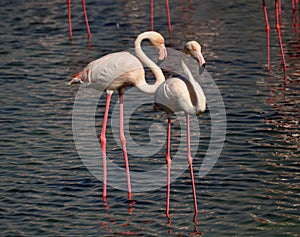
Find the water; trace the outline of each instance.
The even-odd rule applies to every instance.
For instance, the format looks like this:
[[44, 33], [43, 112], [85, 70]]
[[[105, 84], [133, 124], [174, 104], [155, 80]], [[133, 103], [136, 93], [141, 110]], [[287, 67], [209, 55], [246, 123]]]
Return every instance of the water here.
[[[171, 184], [171, 225], [165, 225], [165, 187], [147, 192], [137, 192], [132, 195], [136, 203], [132, 206], [128, 205], [126, 191], [108, 187], [107, 208], [102, 201], [102, 183], [92, 175], [84, 165], [76, 150], [72, 130], [72, 110], [78, 86], [67, 87], [66, 82], [90, 61], [107, 53], [132, 47], [135, 36], [150, 27], [148, 2], [124, 1], [86, 1], [93, 39], [88, 42], [82, 14], [80, 1], [72, 1], [73, 41], [68, 40], [67, 6], [59, 1], [38, 2], [34, 1], [1, 1], [1, 85], [0, 89], [1, 107], [1, 236], [168, 236], [188, 236], [196, 229], [205, 236], [299, 236], [299, 195], [300, 191], [299, 180], [299, 111], [299, 81], [300, 59], [299, 35], [294, 28], [290, 1], [283, 4], [282, 31], [285, 52], [288, 68], [286, 75], [283, 74], [274, 24], [274, 13], [273, 2], [269, 1], [272, 43], [271, 73], [267, 73], [266, 42], [261, 2], [254, 1], [194, 1], [189, 8], [188, 1], [171, 1], [173, 35], [169, 38], [163, 1], [155, 1], [155, 29], [165, 35], [167, 46], [180, 50], [186, 40], [196, 39], [203, 44], [203, 53], [207, 60], [207, 68], [222, 94], [227, 114], [227, 133], [224, 148], [216, 164], [209, 174], [201, 178], [196, 175], [196, 184], [199, 208], [198, 223], [193, 223], [193, 205], [189, 174], [187, 170]], [[165, 116], [158, 112], [153, 114], [151, 102], [136, 111], [131, 121], [135, 139], [140, 144], [149, 142], [149, 137], [145, 136], [144, 126], [155, 122], [165, 126]], [[194, 165], [197, 174], [208, 145], [210, 136], [210, 123], [209, 112], [199, 117], [201, 137]], [[133, 171], [139, 171], [141, 162], [144, 168], [159, 167], [164, 164], [164, 146], [152, 157], [138, 159], [129, 153], [130, 164]], [[122, 152], [117, 146], [109, 126], [107, 137], [109, 154], [116, 163], [123, 167]], [[99, 103], [96, 118], [96, 131], [99, 135], [102, 122], [104, 100], [103, 96]], [[181, 127], [175, 119], [172, 153], [178, 152], [178, 136]], [[113, 104], [117, 99], [117, 95], [113, 95]]]

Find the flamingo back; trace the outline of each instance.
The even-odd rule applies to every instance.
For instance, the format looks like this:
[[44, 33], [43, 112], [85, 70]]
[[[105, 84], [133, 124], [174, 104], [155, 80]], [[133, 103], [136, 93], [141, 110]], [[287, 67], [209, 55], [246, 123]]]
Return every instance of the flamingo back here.
[[145, 81], [143, 65], [141, 63], [135, 56], [127, 52], [118, 52], [116, 53], [112, 53], [93, 61], [86, 66], [81, 72], [76, 75], [73, 79], [80, 79], [84, 83], [98, 90], [118, 90], [129, 85], [135, 85], [141, 81]]

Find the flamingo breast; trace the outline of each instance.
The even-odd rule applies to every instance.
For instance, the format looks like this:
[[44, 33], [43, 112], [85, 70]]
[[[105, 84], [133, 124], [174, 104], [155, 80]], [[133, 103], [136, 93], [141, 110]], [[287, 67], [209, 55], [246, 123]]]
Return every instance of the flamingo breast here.
[[183, 111], [187, 113], [191, 113], [191, 110], [194, 110], [193, 102], [195, 99], [194, 91], [189, 88], [190, 87], [189, 82], [181, 78], [175, 78], [167, 79], [166, 82], [160, 85], [155, 94], [155, 99], [154, 97], [155, 104], [155, 108], [164, 111], [168, 113], [172, 113], [176, 112]]

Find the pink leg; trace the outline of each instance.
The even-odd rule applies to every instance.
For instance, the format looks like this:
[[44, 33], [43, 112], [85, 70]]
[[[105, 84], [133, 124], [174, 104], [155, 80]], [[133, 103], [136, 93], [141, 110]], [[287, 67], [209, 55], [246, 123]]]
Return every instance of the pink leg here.
[[72, 29], [71, 14], [71, 0], [69, 0], [67, 1], [68, 5], [68, 18], [69, 30], [69, 34], [71, 40], [72, 38]]
[[270, 28], [268, 20], [267, 10], [266, 7], [265, 0], [262, 0], [264, 13], [266, 26], [267, 43], [268, 57], [268, 71], [270, 71]]
[[282, 15], [282, 1], [280, 0], [278, 0], [278, 11], [280, 18]]
[[298, 4], [298, 0], [292, 0], [292, 8], [293, 12], [297, 11]]
[[154, 0], [150, 0], [150, 16], [151, 28], [152, 32], [154, 29]]
[[295, 10], [295, 0], [292, 0], [292, 9], [294, 13]]
[[88, 34], [88, 38], [92, 37], [91, 36], [91, 35], [88, 19], [86, 9], [85, 1], [83, 0], [82, 1], [82, 5], [84, 13], [85, 23], [86, 21], [86, 26]]
[[286, 71], [286, 64], [284, 54], [282, 42], [280, 29], [279, 18], [279, 7], [278, 0], [276, 0], [275, 4], [276, 12], [276, 27], [278, 35], [278, 38], [280, 46], [281, 53], [283, 66], [284, 67], [284, 71]]
[[103, 198], [104, 202], [106, 201], [107, 187], [107, 178], [106, 159], [106, 136], [105, 138], [107, 122], [109, 109], [111, 97], [113, 95], [110, 93], [108, 93], [106, 99], [106, 104], [104, 116], [102, 128], [100, 139], [102, 149], [103, 165]]
[[167, 173], [167, 187], [166, 204], [166, 216], [168, 219], [168, 223], [170, 223], [169, 208], [170, 190], [170, 180], [171, 166], [170, 149], [170, 144], [171, 126], [171, 119], [168, 115], [168, 120], [167, 143], [166, 155]]
[[293, 16], [293, 23], [292, 23], [294, 30], [295, 34], [298, 35], [298, 0], [292, 0], [292, 4]]
[[171, 25], [170, 12], [168, 0], [165, 1], [166, 6], [166, 10], [168, 21], [168, 28], [170, 34], [171, 32]]
[[130, 174], [128, 158], [127, 154], [126, 145], [126, 141], [124, 133], [123, 120], [123, 93], [121, 92], [119, 92], [120, 111], [120, 139], [123, 151], [124, 159], [125, 163], [127, 180], [128, 190], [128, 200], [131, 200], [131, 189]]
[[190, 170], [190, 173], [192, 185], [193, 196], [194, 204], [194, 220], [196, 223], [196, 219], [198, 212], [198, 210], [196, 196], [196, 191], [195, 187], [194, 178], [192, 162], [193, 162], [190, 152], [190, 128], [189, 119], [189, 115], [186, 115], [186, 123], [187, 141], [187, 150], [188, 162]]

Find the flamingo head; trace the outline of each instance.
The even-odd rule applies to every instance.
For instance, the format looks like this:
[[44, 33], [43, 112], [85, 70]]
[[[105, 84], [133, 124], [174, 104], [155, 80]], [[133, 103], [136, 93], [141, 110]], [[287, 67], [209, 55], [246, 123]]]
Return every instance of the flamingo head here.
[[159, 61], [163, 61], [167, 56], [167, 51], [165, 45], [165, 41], [162, 35], [157, 32], [153, 31], [151, 31], [149, 32], [149, 36], [148, 38], [154, 47], [156, 47], [158, 50], [159, 58], [158, 56]]
[[71, 81], [68, 82], [68, 85], [70, 85], [74, 83], [83, 83], [82, 78], [81, 76], [82, 72], [80, 72], [74, 76], [73, 77], [71, 80]]
[[200, 68], [203, 67], [205, 67], [206, 63], [201, 51], [201, 47], [199, 43], [195, 41], [190, 41], [186, 43], [184, 47], [184, 53], [188, 55], [190, 55], [197, 60], [198, 63]]

